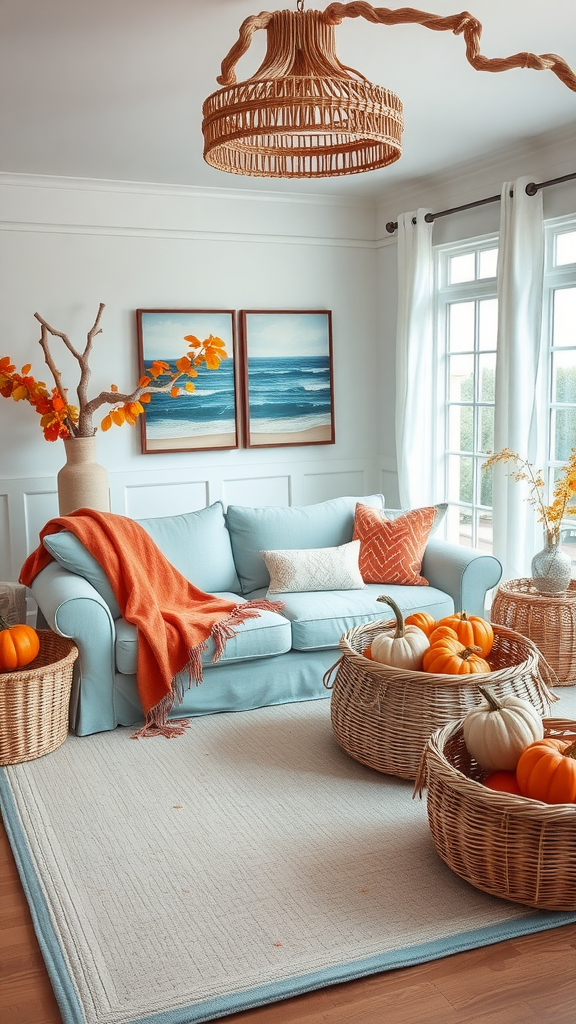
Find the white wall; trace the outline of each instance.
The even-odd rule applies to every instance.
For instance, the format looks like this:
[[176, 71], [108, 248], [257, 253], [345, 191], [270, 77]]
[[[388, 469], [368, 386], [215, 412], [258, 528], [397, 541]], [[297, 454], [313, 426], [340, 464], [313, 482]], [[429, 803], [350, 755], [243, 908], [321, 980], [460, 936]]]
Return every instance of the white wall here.
[[[336, 445], [149, 455], [141, 454], [139, 427], [115, 428], [97, 438], [97, 457], [110, 473], [112, 511], [139, 517], [195, 509], [220, 498], [226, 503], [303, 504], [346, 493], [365, 493], [381, 488], [377, 423], [379, 352], [376, 335], [374, 209], [370, 202], [242, 193], [2, 174], [0, 178], [0, 355], [9, 355], [19, 368], [29, 361], [36, 377], [51, 382], [38, 341], [39, 327], [33, 316], [36, 311], [82, 347], [101, 300], [106, 303], [101, 334], [93, 345], [91, 395], [114, 383], [129, 390], [138, 377], [135, 313], [136, 308], [261, 309], [328, 309], [332, 311]], [[37, 415], [28, 404], [0, 401], [0, 579], [15, 579], [25, 554], [36, 545], [39, 528], [57, 512], [56, 475], [64, 459], [63, 444], [44, 441]], [[75, 390], [79, 368], [55, 341], [52, 348], [65, 385]]]

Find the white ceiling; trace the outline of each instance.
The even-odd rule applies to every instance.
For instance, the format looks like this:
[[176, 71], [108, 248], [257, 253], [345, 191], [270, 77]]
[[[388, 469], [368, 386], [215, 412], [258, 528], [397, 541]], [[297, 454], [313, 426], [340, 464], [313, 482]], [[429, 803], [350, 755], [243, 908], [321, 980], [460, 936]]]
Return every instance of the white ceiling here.
[[[414, 180], [534, 139], [544, 133], [572, 126], [576, 134], [576, 96], [552, 72], [518, 69], [496, 74], [477, 72], [466, 62], [464, 38], [414, 25], [388, 26], [372, 24], [362, 18], [346, 18], [335, 31], [340, 62], [361, 71], [368, 79], [393, 89], [404, 102], [404, 157], [388, 169], [332, 179], [296, 181], [251, 178], [217, 172], [202, 159], [201, 109], [204, 98], [216, 89], [221, 62], [237, 38], [241, 21], [263, 9], [296, 8], [295, 0], [268, 6], [264, 0], [0, 0], [0, 167], [1, 171], [200, 186], [353, 196], [374, 196]], [[566, 0], [471, 0], [471, 12], [484, 25], [480, 48], [486, 57], [505, 57], [520, 51], [560, 54], [576, 71], [576, 1]], [[250, 77], [258, 67], [265, 51], [265, 32], [259, 31], [237, 68], [238, 79]], [[457, 14], [456, 0], [429, 0], [432, 14]], [[327, 7], [329, 2], [307, 0], [306, 9]]]

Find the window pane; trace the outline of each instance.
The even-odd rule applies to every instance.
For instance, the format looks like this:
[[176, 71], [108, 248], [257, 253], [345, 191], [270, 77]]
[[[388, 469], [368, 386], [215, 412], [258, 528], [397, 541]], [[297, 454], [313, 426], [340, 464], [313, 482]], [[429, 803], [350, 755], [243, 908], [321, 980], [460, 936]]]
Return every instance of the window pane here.
[[481, 512], [478, 517], [477, 539], [476, 546], [481, 550], [492, 552], [493, 537], [492, 516], [492, 512]]
[[473, 355], [450, 356], [448, 368], [449, 373], [448, 390], [448, 396], [450, 401], [473, 401], [474, 397], [474, 359]]
[[563, 352], [555, 352], [552, 361], [552, 401], [559, 403], [576, 403], [576, 350], [568, 350]]
[[497, 344], [498, 308], [498, 303], [496, 298], [491, 299], [484, 299], [479, 302], [479, 346], [480, 350], [496, 350]]
[[565, 288], [554, 290], [554, 315], [552, 344], [556, 346], [572, 346], [576, 344], [576, 288]]
[[555, 461], [566, 462], [568, 459], [576, 438], [576, 408], [569, 408], [567, 409], [557, 409], [553, 411], [552, 418], [551, 441], [551, 459]]
[[475, 253], [472, 252], [450, 258], [449, 263], [449, 283], [452, 284], [475, 280]]
[[473, 452], [473, 406], [451, 406], [449, 410], [449, 428], [448, 448], [453, 451]]
[[480, 356], [479, 361], [479, 400], [483, 402], [494, 402], [495, 396], [495, 378], [496, 354], [485, 354]]
[[482, 279], [487, 278], [491, 278], [496, 276], [497, 268], [498, 248], [494, 248], [481, 251], [479, 255], [479, 270], [478, 277]]
[[470, 457], [449, 456], [448, 461], [448, 500], [471, 503], [473, 494], [473, 461]]
[[449, 306], [449, 318], [448, 322], [449, 340], [449, 351], [469, 351], [474, 349], [475, 319], [475, 302], [463, 302], [461, 303], [454, 303]]
[[[494, 407], [490, 406], [486, 407], [480, 407], [479, 412], [479, 450], [484, 453], [488, 453], [494, 451]], [[487, 502], [482, 499], [482, 504], [491, 504], [491, 501]], [[489, 472], [483, 476], [489, 475]]]
[[460, 510], [459, 515], [459, 522], [458, 543], [465, 546], [472, 546], [472, 513], [464, 510]]
[[576, 230], [559, 234], [556, 239], [556, 265], [560, 266], [576, 262]]

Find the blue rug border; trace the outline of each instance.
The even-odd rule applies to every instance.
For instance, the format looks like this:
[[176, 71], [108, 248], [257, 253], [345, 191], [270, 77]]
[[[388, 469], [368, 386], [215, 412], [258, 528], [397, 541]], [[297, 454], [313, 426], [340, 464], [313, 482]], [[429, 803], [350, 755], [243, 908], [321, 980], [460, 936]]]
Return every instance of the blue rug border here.
[[[218, 997], [176, 1010], [170, 1010], [132, 1019], [126, 1024], [199, 1024], [241, 1011], [290, 998], [314, 990], [399, 968], [408, 967], [487, 945], [576, 922], [576, 912], [534, 910], [533, 914], [494, 926], [462, 932], [452, 936], [347, 963], [249, 989], [227, 996]], [[0, 768], [0, 804], [3, 820], [29, 906], [36, 934], [64, 1024], [85, 1024], [86, 1019], [64, 959], [32, 860], [28, 843], [5, 767]]]

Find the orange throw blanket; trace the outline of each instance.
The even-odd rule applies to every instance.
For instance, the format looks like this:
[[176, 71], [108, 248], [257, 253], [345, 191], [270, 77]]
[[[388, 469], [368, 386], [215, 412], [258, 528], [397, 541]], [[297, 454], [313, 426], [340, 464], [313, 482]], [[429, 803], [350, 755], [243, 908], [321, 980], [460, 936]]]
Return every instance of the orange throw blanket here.
[[40, 545], [25, 561], [20, 574], [20, 582], [27, 586], [53, 558], [41, 543], [45, 536], [66, 529], [76, 536], [104, 569], [124, 618], [138, 627], [137, 685], [146, 721], [135, 737], [160, 734], [169, 737], [182, 733], [189, 723], [183, 719], [178, 722], [168, 721], [169, 711], [183, 699], [183, 685], [176, 677], [184, 669], [188, 670], [189, 684], [202, 682], [201, 656], [209, 636], [215, 641], [216, 649], [213, 661], [217, 661], [222, 653], [227, 639], [235, 635], [234, 626], [249, 618], [258, 616], [261, 609], [280, 610], [283, 603], [263, 600], [239, 603], [209, 595], [196, 588], [169, 562], [143, 527], [125, 516], [83, 508], [68, 515], [50, 520], [40, 532]]

